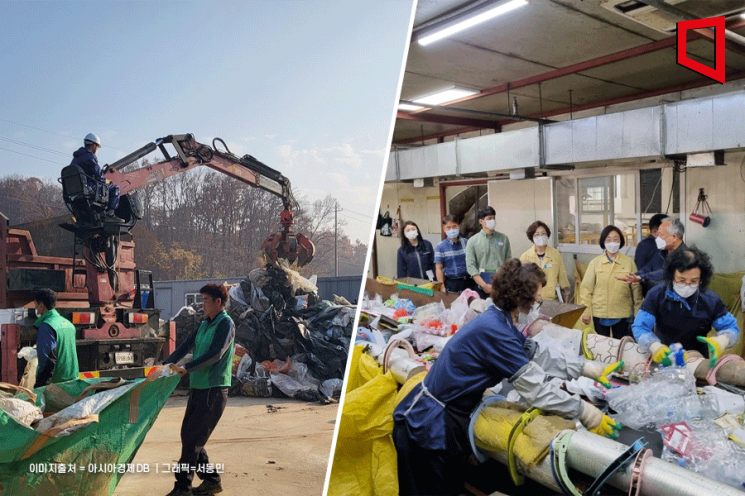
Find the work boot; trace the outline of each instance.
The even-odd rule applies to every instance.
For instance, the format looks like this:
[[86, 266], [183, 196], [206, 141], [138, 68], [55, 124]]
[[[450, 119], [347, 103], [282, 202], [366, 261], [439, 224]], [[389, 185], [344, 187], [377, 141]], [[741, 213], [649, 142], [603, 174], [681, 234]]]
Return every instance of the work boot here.
[[222, 492], [223, 490], [220, 482], [214, 482], [205, 480], [197, 487], [192, 490], [194, 495], [210, 495]]
[[178, 488], [175, 487], [172, 491], [167, 494], [166, 496], [192, 496], [193, 494], [192, 489], [188, 489]]
[[116, 216], [113, 209], [108, 209], [105, 214], [106, 218], [106, 222], [113, 223], [120, 223], [122, 224], [126, 222], [125, 220]]

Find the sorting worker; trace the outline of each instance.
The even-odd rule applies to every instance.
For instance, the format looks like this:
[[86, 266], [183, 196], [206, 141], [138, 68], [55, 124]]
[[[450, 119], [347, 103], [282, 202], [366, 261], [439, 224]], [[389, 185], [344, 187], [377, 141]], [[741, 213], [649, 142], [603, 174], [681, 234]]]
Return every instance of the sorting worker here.
[[[206, 470], [209, 461], [205, 446], [223, 413], [227, 403], [228, 391], [231, 384], [232, 359], [234, 349], [235, 325], [225, 310], [228, 300], [228, 294], [225, 285], [208, 284], [199, 289], [203, 299], [204, 320], [163, 363], [178, 363], [193, 347], [193, 358], [179, 371], [183, 375], [189, 373], [189, 397], [181, 429], [182, 450], [178, 466], [187, 465], [190, 470], [181, 470], [175, 473], [176, 480], [174, 488], [167, 496], [183, 496], [213, 494], [222, 491], [220, 475]], [[192, 490], [191, 486], [195, 473], [204, 482]]]
[[470, 238], [466, 250], [466, 260], [467, 270], [477, 286], [477, 290], [482, 298], [486, 298], [492, 291], [491, 280], [494, 274], [503, 263], [512, 256], [509, 239], [505, 234], [496, 231], [496, 212], [490, 205], [479, 210], [477, 216], [482, 229], [476, 234]]
[[437, 281], [443, 282], [442, 291], [458, 293], [473, 286], [473, 282], [468, 273], [466, 266], [466, 248], [468, 240], [460, 235], [460, 227], [453, 215], [446, 215], [442, 220], [443, 229], [446, 239], [440, 242], [435, 248], [435, 264]]
[[422, 279], [434, 280], [434, 250], [431, 243], [423, 238], [417, 224], [412, 221], [405, 221], [402, 228], [401, 245], [398, 250], [397, 255], [397, 277], [412, 277]]
[[619, 251], [625, 244], [624, 236], [618, 227], [609, 224], [600, 232], [599, 245], [605, 251], [589, 263], [580, 287], [581, 304], [587, 307], [581, 319], [584, 324], [589, 324], [592, 318], [595, 331], [599, 334], [619, 339], [625, 336], [631, 336], [631, 322], [641, 306], [643, 298], [639, 284], [626, 284], [623, 279], [637, 270], [633, 260]]
[[636, 283], [640, 283], [650, 289], [664, 281], [664, 266], [666, 257], [676, 250], [687, 248], [683, 240], [685, 228], [681, 221], [677, 219], [666, 217], [662, 222], [658, 230], [658, 237], [657, 246], [661, 247], [660, 249], [644, 268], [634, 273], [621, 278], [621, 280], [630, 284]]
[[[720, 297], [707, 287], [714, 273], [709, 255], [693, 247], [688, 247], [669, 253], [664, 269], [664, 283], [656, 286], [650, 290], [632, 326], [634, 336], [637, 342], [652, 353], [654, 361], [661, 363], [670, 353], [670, 344], [680, 343], [683, 349], [696, 351], [702, 354], [707, 350], [712, 368], [724, 350], [738, 343], [739, 331], [736, 319], [726, 308]], [[707, 336], [712, 327], [717, 331], [716, 336], [709, 338]]]
[[108, 205], [105, 213], [107, 221], [117, 223], [123, 223], [126, 221], [118, 217], [114, 213], [119, 204], [120, 194], [119, 186], [106, 179], [96, 157], [97, 152], [101, 147], [101, 139], [95, 134], [89, 132], [84, 139], [84, 146], [73, 153], [73, 158], [70, 165], [75, 165], [80, 166], [87, 177], [88, 186], [97, 191], [102, 185], [108, 189]]
[[570, 288], [566, 270], [561, 255], [557, 249], [547, 244], [551, 234], [549, 227], [543, 221], [535, 221], [526, 229], [527, 238], [535, 245], [520, 256], [520, 262], [525, 263], [535, 263], [542, 269], [546, 276], [546, 282], [541, 295], [543, 300], [557, 300], [560, 291], [564, 302], [568, 301]]
[[584, 426], [598, 434], [616, 438], [615, 429], [620, 429], [615, 422], [592, 405], [550, 383], [546, 375], [568, 379], [584, 375], [608, 384], [607, 375], [622, 366], [622, 362], [610, 365], [587, 361], [581, 357], [570, 357], [552, 349], [545, 348], [523, 336], [514, 325], [519, 312], [528, 313], [539, 300], [546, 279], [542, 270], [535, 264], [523, 264], [515, 257], [504, 263], [494, 277], [492, 297], [494, 303], [452, 337], [425, 377], [395, 408], [393, 438], [398, 456], [399, 495], [458, 494], [462, 493], [464, 462], [471, 451], [468, 435], [470, 415], [481, 401], [484, 391], [507, 378], [519, 394], [530, 404], [545, 411], [570, 419], [579, 418]]
[[35, 387], [41, 387], [47, 384], [51, 378], [51, 383], [58, 383], [78, 379], [79, 367], [76, 349], [76, 329], [72, 323], [60, 315], [56, 309], [57, 294], [51, 289], [45, 288], [34, 292], [34, 306], [37, 318], [33, 325], [37, 330], [37, 349], [38, 365], [36, 375]]

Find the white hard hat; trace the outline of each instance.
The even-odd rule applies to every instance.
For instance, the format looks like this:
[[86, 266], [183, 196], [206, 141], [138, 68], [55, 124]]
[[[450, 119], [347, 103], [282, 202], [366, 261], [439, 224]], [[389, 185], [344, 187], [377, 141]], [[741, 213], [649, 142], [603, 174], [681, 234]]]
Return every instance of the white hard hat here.
[[85, 144], [94, 143], [98, 145], [99, 147], [101, 146], [101, 142], [99, 137], [96, 134], [90, 133], [85, 136], [84, 141]]

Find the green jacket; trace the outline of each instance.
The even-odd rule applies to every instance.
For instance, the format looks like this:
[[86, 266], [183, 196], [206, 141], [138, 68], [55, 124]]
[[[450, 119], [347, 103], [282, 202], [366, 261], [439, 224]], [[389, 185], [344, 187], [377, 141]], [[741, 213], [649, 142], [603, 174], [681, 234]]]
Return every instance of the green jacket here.
[[38, 318], [33, 325], [38, 329], [43, 323], [48, 325], [56, 332], [56, 362], [51, 381], [55, 383], [63, 382], [73, 380], [78, 378], [79, 368], [76, 350], [76, 330], [73, 324], [63, 317], [54, 309], [48, 311]]
[[[194, 338], [194, 349], [192, 362], [185, 366], [190, 372], [190, 389], [206, 389], [216, 387], [227, 387], [231, 386], [232, 366], [232, 360], [234, 349], [235, 328], [232, 320], [225, 311], [221, 311], [212, 321], [203, 321], [198, 329]], [[220, 322], [226, 318], [229, 322], [230, 330], [222, 343], [215, 342], [215, 334]], [[199, 366], [200, 362], [205, 363], [204, 358], [209, 355], [213, 358], [207, 362], [218, 359], [210, 364]], [[193, 363], [195, 370], [190, 370]]]
[[484, 272], [495, 272], [508, 259], [512, 257], [509, 239], [505, 234], [496, 231], [488, 235], [482, 230], [470, 238], [466, 246], [466, 265], [468, 274], [472, 277]]

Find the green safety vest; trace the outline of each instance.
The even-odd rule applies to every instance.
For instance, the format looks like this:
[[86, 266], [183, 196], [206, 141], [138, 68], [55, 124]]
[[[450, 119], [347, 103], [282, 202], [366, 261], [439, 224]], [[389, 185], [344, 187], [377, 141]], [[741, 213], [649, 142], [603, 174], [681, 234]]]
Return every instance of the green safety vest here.
[[56, 353], [57, 359], [51, 381], [53, 383], [58, 383], [73, 380], [78, 378], [79, 368], [76, 350], [76, 329], [72, 323], [60, 315], [55, 308], [48, 311], [38, 318], [33, 324], [37, 329], [43, 323], [47, 324], [56, 332]]
[[[217, 362], [209, 366], [190, 373], [190, 389], [207, 389], [215, 387], [228, 387], [231, 385], [232, 367], [232, 359], [234, 352], [234, 338], [229, 348]], [[232, 320], [223, 309], [211, 322], [203, 321], [198, 329], [194, 346], [193, 361], [206, 353], [213, 341], [217, 325], [224, 319]]]

